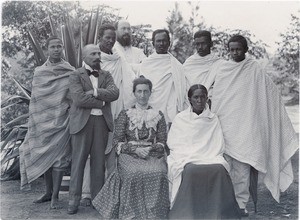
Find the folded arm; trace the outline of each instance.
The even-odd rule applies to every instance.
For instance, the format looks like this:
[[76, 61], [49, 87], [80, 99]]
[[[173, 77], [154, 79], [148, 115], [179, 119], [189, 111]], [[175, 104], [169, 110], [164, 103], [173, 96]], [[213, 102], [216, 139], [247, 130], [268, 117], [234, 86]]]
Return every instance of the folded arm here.
[[110, 75], [112, 74], [107, 74], [106, 77], [105, 81], [105, 85], [104, 88], [97, 88], [97, 96], [96, 98], [106, 102], [111, 102], [117, 100], [119, 96], [119, 90], [115, 84], [112, 76]]
[[78, 73], [74, 73], [69, 76], [69, 87], [70, 95], [74, 105], [78, 107], [85, 108], [96, 108], [101, 109], [103, 106], [103, 101], [98, 99], [97, 99], [87, 91], [84, 91], [83, 86], [81, 81], [80, 76]]

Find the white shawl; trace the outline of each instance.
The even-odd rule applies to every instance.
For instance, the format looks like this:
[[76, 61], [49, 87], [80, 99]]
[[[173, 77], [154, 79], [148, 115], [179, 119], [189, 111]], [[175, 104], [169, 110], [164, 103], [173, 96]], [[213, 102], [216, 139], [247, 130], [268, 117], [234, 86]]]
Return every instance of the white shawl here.
[[116, 41], [113, 48], [119, 54], [131, 67], [135, 74], [138, 74], [138, 71], [141, 61], [146, 58], [146, 56], [143, 51], [142, 49], [136, 47], [130, 46], [123, 47], [118, 41]]
[[112, 55], [101, 52], [101, 62], [102, 60], [101, 67], [102, 69], [110, 72], [113, 78], [116, 85], [119, 89], [120, 93], [118, 100], [111, 103], [111, 107], [113, 118], [117, 118], [118, 114], [124, 109], [130, 108], [134, 103], [135, 99], [132, 91], [133, 89], [133, 81], [135, 77], [134, 73], [127, 62], [121, 57], [119, 55], [115, 49]]
[[188, 85], [191, 86], [195, 84], [209, 85], [210, 86], [206, 89], [210, 90], [209, 89], [213, 83], [213, 81], [208, 83], [208, 79], [212, 79], [207, 77], [210, 73], [211, 66], [220, 59], [214, 52], [203, 57], [201, 57], [197, 52], [191, 56], [187, 59], [183, 65], [188, 82]]
[[170, 182], [170, 195], [171, 205], [174, 202], [176, 195], [181, 183], [181, 175], [184, 169], [184, 166], [189, 163], [196, 164], [222, 164], [229, 171], [229, 166], [223, 157], [224, 148], [225, 146], [222, 131], [218, 117], [209, 110], [208, 105], [206, 105], [206, 109], [199, 115], [196, 114], [189, 108], [178, 114], [173, 121], [172, 125], [168, 134], [168, 138], [167, 143], [170, 150], [170, 154], [167, 159], [168, 165], [168, 174]]
[[181, 63], [174, 57], [170, 53], [166, 54], [160, 54], [154, 53], [142, 61], [139, 75], [143, 75], [147, 78], [151, 80], [153, 84], [152, 94], [149, 100], [149, 105], [156, 109], [160, 110], [164, 113], [167, 122], [171, 122], [177, 113], [186, 109], [188, 105], [187, 96], [187, 90], [186, 83], [187, 83], [183, 68]]
[[264, 182], [274, 197], [279, 203], [280, 191], [285, 191], [293, 181], [293, 174], [290, 159], [298, 149], [298, 137], [293, 128], [290, 120], [287, 114], [279, 92], [277, 88], [270, 78], [264, 73], [258, 63], [250, 58], [247, 58], [241, 62], [224, 61], [218, 67], [211, 70], [216, 77], [212, 95], [212, 112], [216, 113], [220, 119], [225, 141], [225, 153], [239, 161], [249, 164], [259, 171], [263, 176]]

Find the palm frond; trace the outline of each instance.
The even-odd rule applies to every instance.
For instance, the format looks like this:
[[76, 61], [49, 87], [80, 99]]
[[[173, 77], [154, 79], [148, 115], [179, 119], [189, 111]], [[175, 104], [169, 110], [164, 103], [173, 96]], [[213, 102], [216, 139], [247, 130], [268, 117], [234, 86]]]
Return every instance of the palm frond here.
[[5, 138], [6, 139], [3, 139], [3, 136], [2, 139], [3, 140], [5, 140], [1, 143], [1, 153], [2, 151], [6, 146], [9, 142], [15, 139], [16, 136], [17, 138], [17, 132], [18, 134], [19, 130], [18, 128], [12, 128], [11, 130]]
[[82, 23], [80, 24], [79, 35], [80, 40], [79, 38], [79, 44], [77, 56], [77, 67], [81, 67], [82, 65], [82, 50], [83, 46], [82, 31]]
[[16, 157], [12, 159], [4, 165], [2, 166], [1, 171], [1, 181], [5, 181], [14, 180], [20, 179], [20, 168], [19, 157]]
[[65, 50], [66, 59], [72, 66], [76, 68], [77, 66], [76, 55], [74, 39], [72, 30], [68, 19], [66, 19], [65, 23], [66, 24], [62, 26], [62, 33]]
[[99, 20], [99, 8], [98, 6], [97, 12], [94, 18], [93, 16], [93, 12], [91, 12], [91, 13], [88, 24], [87, 34], [86, 38], [85, 45], [90, 44], [96, 44], [97, 42], [97, 40], [98, 26], [102, 24], [102, 15], [100, 18], [100, 23]]
[[16, 147], [12, 148], [6, 153], [1, 161], [1, 165], [5, 164], [5, 163], [14, 158], [19, 156], [19, 150], [17, 149], [13, 149]]
[[13, 95], [9, 97], [1, 102], [1, 109], [3, 110], [9, 107], [14, 105], [23, 103], [27, 103], [27, 100], [29, 105], [29, 100], [25, 97], [17, 95]]
[[29, 113], [21, 115], [20, 116], [12, 120], [5, 125], [5, 127], [16, 126], [18, 122], [20, 122], [28, 118], [29, 114]]
[[86, 38], [85, 45], [87, 45], [93, 43], [93, 39], [91, 39], [92, 33], [91, 35], [92, 23], [93, 12], [91, 10], [91, 16], [90, 14], [88, 25]]
[[26, 88], [17, 80], [13, 77], [12, 78], [14, 82], [15, 82], [17, 86], [23, 93], [28, 100], [30, 100], [31, 96], [31, 91]]
[[44, 62], [45, 64], [46, 58], [36, 38], [33, 33], [30, 29], [29, 27], [28, 29], [28, 37], [34, 51], [34, 55], [37, 62], [38, 67], [39, 66], [43, 64]]
[[52, 20], [49, 14], [48, 15], [49, 22], [50, 24], [51, 32], [53, 36], [57, 36], [57, 32]]
[[98, 21], [99, 15], [99, 5], [97, 11], [95, 21], [93, 25], [94, 25], [93, 29], [94, 28], [93, 32], [94, 30], [93, 37], [94, 35], [94, 40], [93, 44], [97, 44], [97, 40], [98, 30], [99, 22], [101, 27], [102, 20], [102, 16], [100, 19], [101, 19], [100, 22]]

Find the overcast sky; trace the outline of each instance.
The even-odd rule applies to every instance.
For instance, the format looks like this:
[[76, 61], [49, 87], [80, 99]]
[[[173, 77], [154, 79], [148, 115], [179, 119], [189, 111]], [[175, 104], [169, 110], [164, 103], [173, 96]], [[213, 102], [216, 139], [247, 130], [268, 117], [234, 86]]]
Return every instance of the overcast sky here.
[[[291, 14], [297, 15], [299, 18], [299, 1], [226, 1], [192, 1], [193, 6], [199, 2], [199, 19], [203, 19], [207, 25], [211, 25], [215, 27], [223, 30], [227, 28], [232, 29], [237, 29], [248, 30], [256, 36], [255, 40], [260, 39], [271, 47], [267, 51], [271, 53], [275, 52], [276, 46], [275, 42], [280, 40], [279, 34], [285, 32], [289, 26], [291, 19]], [[166, 19], [170, 14], [170, 12], [175, 6], [175, 1], [164, 0], [156, 1], [146, 1], [142, 0], [138, 1], [117, 1], [111, 0], [109, 1], [102, 1], [82, 2], [82, 6], [88, 9], [98, 4], [105, 4], [120, 9], [120, 16], [127, 17], [128, 15], [128, 20], [132, 25], [143, 24], [151, 24], [153, 29], [162, 28], [167, 28]], [[178, 1], [180, 10], [187, 21], [191, 14], [191, 10], [186, 1]]]

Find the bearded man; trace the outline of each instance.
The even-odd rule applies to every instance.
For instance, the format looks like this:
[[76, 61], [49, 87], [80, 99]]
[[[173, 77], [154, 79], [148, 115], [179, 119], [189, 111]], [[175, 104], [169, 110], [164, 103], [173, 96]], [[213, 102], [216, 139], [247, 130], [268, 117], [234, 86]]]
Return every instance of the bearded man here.
[[116, 30], [116, 40], [117, 40], [114, 46], [114, 48], [118, 53], [121, 56], [129, 63], [135, 73], [137, 74], [140, 65], [139, 65], [146, 56], [142, 50], [136, 47], [132, 47], [132, 32], [131, 27], [129, 22], [125, 20], [119, 20], [121, 21], [117, 22], [115, 26]]

